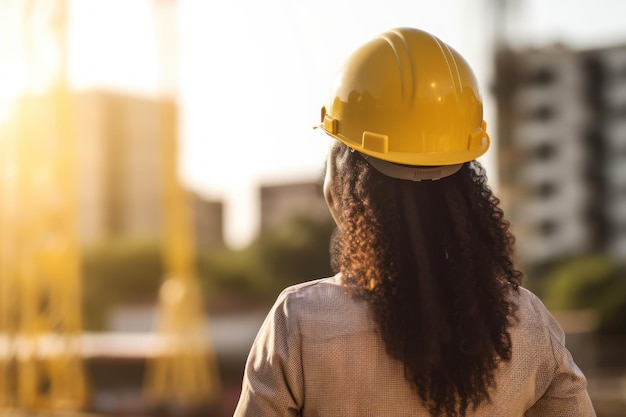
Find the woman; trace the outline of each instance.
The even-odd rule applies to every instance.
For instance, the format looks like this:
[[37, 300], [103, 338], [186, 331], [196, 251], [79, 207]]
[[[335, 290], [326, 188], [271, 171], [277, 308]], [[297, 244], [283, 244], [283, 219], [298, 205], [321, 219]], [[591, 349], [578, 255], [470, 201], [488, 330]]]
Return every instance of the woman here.
[[431, 34], [416, 29], [402, 28], [387, 32], [358, 49], [345, 65], [331, 100], [322, 110], [322, 130], [333, 138], [327, 161], [324, 194], [338, 229], [331, 246], [336, 276], [289, 287], [279, 297], [258, 334], [248, 358], [236, 416], [545, 416], [589, 417], [595, 414], [586, 390], [586, 381], [564, 345], [563, 331], [535, 295], [520, 287], [522, 275], [512, 264], [513, 237], [496, 198], [487, 185], [485, 171], [475, 159], [485, 153], [490, 144], [482, 114], [482, 101], [472, 69], [457, 52]]

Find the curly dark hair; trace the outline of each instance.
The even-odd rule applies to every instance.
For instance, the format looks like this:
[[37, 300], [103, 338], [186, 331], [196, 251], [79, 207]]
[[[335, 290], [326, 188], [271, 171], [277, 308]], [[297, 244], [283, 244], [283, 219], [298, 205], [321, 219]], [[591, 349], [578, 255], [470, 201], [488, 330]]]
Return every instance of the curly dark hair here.
[[371, 306], [373, 316], [389, 354], [403, 363], [406, 377], [415, 387], [420, 398], [434, 416], [465, 416], [469, 407], [473, 410], [490, 399], [490, 392], [495, 386], [495, 372], [500, 362], [510, 360], [512, 348], [508, 328], [515, 319], [516, 306], [509, 294], [518, 290], [523, 274], [516, 269], [512, 260], [513, 237], [496, 198], [488, 186], [484, 168], [476, 161], [468, 162], [455, 174], [439, 180], [416, 182], [385, 177], [365, 161], [360, 154], [337, 142], [345, 162], [338, 170], [330, 190], [340, 206], [341, 226], [332, 246], [333, 270], [342, 273], [344, 283], [353, 296], [365, 298]]

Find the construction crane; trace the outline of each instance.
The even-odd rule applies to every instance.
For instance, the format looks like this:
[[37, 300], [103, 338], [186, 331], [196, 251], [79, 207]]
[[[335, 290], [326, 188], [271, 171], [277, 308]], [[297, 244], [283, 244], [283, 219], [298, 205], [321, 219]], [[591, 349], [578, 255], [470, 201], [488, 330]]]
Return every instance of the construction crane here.
[[[201, 294], [196, 277], [195, 264], [194, 237], [192, 231], [192, 214], [187, 192], [182, 188], [178, 175], [177, 128], [177, 107], [174, 99], [176, 66], [175, 53], [176, 20], [175, 3], [171, 1], [156, 0], [155, 5], [156, 26], [159, 42], [161, 81], [164, 90], [170, 87], [172, 91], [162, 91], [160, 102], [161, 130], [161, 143], [163, 159], [163, 173], [165, 216], [165, 224], [163, 238], [164, 264], [166, 273], [160, 292], [160, 313], [159, 330], [164, 342], [163, 348], [148, 368], [147, 381], [147, 391], [153, 401], [163, 404], [173, 403], [179, 406], [192, 408], [218, 400], [220, 385], [215, 355], [207, 337], [207, 321], [203, 311]], [[173, 79], [167, 79], [168, 73]]]
[[[11, 129], [4, 133], [1, 144], [3, 157], [0, 184], [3, 203], [0, 207], [0, 300], [0, 330], [4, 347], [0, 356], [0, 406], [32, 409], [67, 410], [82, 408], [87, 398], [87, 385], [80, 352], [81, 312], [79, 256], [76, 225], [76, 185], [72, 103], [66, 80], [66, 28], [67, 14], [65, 0], [4, 1], [3, 7], [10, 8], [14, 16], [21, 16], [21, 32], [11, 39], [21, 43], [25, 54], [24, 69], [28, 75], [26, 89], [29, 93], [16, 100], [16, 112]], [[44, 69], [41, 61], [48, 58], [52, 50], [57, 64], [53, 70]], [[36, 98], [28, 89], [36, 84], [38, 89]], [[48, 79], [48, 84], [41, 86], [42, 79]]]

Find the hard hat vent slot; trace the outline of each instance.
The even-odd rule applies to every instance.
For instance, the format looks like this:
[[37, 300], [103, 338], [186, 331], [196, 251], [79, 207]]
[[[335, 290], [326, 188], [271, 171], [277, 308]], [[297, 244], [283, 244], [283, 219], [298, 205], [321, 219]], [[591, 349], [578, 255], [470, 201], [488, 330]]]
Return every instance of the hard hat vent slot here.
[[337, 120], [326, 114], [324, 116], [323, 122], [323, 126], [324, 130], [332, 134], [337, 134], [338, 129], [337, 126]]
[[487, 136], [486, 129], [486, 123], [487, 122], [483, 121], [481, 127], [477, 128], [469, 134], [467, 150], [473, 150], [481, 148], [483, 146], [485, 137]]
[[362, 138], [362, 147], [367, 150], [382, 153], [388, 153], [388, 137], [387, 135], [364, 131]]

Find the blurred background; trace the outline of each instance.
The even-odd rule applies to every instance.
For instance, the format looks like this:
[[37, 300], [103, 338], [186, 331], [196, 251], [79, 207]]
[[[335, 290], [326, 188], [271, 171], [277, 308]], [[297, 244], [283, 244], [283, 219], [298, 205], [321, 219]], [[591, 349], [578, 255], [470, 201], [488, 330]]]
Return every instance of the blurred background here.
[[232, 415], [239, 393], [245, 358], [266, 312], [284, 286], [330, 274], [328, 245], [333, 226], [321, 193], [321, 174], [329, 140], [313, 131], [340, 64], [354, 48], [391, 27], [412, 26], [430, 31], [459, 51], [472, 65], [484, 90], [485, 113], [494, 146], [482, 160], [517, 237], [517, 262], [526, 275], [525, 284], [540, 296], [566, 329], [568, 346], [589, 380], [589, 389], [599, 416], [626, 416], [626, 201], [626, 24], [626, 3], [620, 0], [477, 0], [299, 1], [284, 0], [211, 2], [198, 0], [0, 0], [0, 414], [5, 415]]

